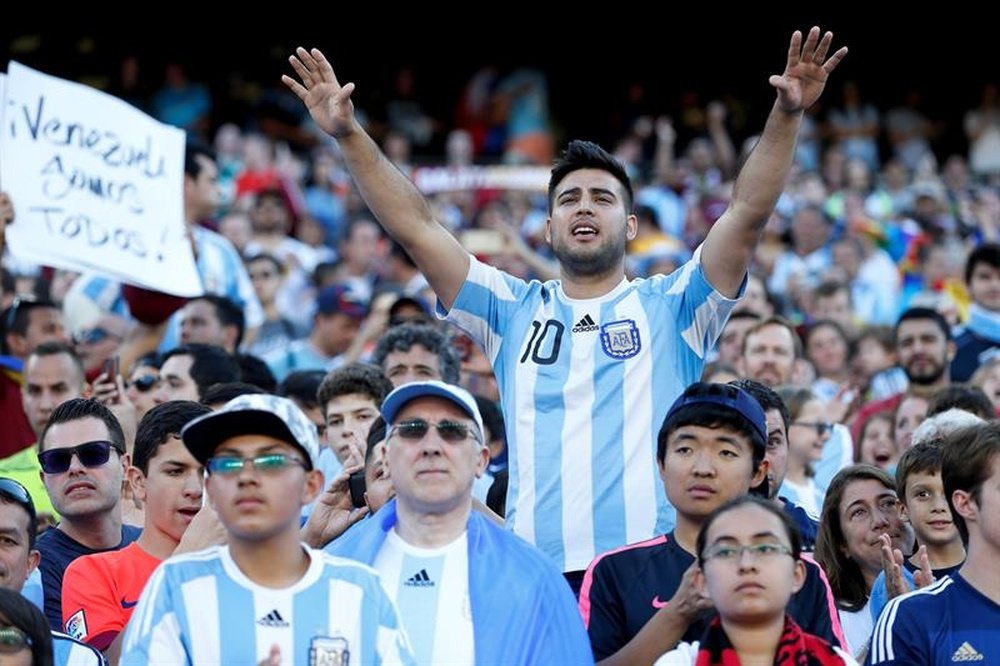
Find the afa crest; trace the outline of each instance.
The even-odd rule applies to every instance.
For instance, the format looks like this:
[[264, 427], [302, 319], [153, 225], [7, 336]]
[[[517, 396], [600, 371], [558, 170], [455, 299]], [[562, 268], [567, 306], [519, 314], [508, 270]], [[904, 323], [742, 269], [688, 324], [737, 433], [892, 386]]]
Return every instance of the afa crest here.
[[641, 342], [638, 328], [632, 319], [615, 321], [602, 325], [600, 335], [602, 348], [605, 354], [614, 359], [625, 359], [633, 357], [638, 354], [641, 349]]

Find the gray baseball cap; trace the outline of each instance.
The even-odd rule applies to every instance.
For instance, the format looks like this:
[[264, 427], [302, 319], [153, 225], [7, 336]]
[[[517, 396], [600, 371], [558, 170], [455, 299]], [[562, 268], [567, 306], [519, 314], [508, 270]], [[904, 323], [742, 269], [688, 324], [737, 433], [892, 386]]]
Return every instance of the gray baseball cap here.
[[181, 437], [185, 445], [194, 457], [203, 464], [211, 457], [219, 444], [233, 437], [244, 435], [264, 435], [273, 437], [297, 447], [306, 454], [306, 459], [310, 469], [315, 469], [318, 463], [319, 447], [315, 425], [310, 421], [296, 404], [287, 398], [264, 394], [241, 395], [228, 402], [218, 410], [193, 420], [182, 429]]

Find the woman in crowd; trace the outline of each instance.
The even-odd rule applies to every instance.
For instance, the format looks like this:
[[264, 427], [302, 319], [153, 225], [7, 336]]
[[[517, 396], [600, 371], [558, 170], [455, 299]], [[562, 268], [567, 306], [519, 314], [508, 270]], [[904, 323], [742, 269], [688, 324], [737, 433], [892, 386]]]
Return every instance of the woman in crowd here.
[[0, 662], [5, 666], [53, 666], [51, 634], [45, 617], [37, 607], [18, 593], [4, 588], [0, 588]]
[[838, 606], [838, 613], [851, 654], [857, 656], [863, 652], [872, 633], [873, 625], [868, 606], [872, 584], [882, 570], [881, 551], [881, 534], [888, 534], [893, 547], [908, 555], [912, 552], [913, 541], [911, 533], [901, 518], [894, 481], [884, 470], [870, 465], [858, 464], [843, 469], [835, 475], [828, 488], [823, 505], [815, 553], [815, 557], [825, 571]]
[[800, 558], [801, 546], [799, 531], [790, 517], [776, 504], [745, 494], [722, 505], [707, 520], [699, 533], [696, 544], [699, 569], [696, 580], [700, 592], [711, 598], [717, 612], [701, 640], [691, 643], [683, 642], [658, 660], [655, 666], [765, 664], [798, 664], [816, 666], [857, 664], [849, 655], [820, 638], [802, 631], [785, 610], [792, 594], [802, 586], [806, 576], [805, 567]]

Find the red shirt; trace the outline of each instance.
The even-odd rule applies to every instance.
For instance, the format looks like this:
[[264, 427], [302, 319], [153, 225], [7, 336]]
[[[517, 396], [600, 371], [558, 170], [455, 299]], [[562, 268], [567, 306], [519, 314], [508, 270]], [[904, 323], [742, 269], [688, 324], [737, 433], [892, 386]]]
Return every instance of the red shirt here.
[[143, 550], [134, 542], [120, 550], [98, 553], [77, 558], [67, 568], [63, 579], [62, 598], [62, 615], [66, 633], [103, 651], [112, 643], [128, 622], [145, 584], [161, 561]]
[[34, 444], [36, 438], [23, 408], [21, 392], [21, 374], [7, 368], [0, 368], [0, 434], [0, 459], [8, 457]]

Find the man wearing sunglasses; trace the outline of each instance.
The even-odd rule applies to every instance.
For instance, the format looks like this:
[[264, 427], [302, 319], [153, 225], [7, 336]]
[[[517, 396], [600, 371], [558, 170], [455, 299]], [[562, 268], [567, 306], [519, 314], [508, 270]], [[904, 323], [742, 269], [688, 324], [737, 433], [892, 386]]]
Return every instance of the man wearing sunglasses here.
[[386, 469], [396, 489], [396, 498], [327, 547], [328, 552], [371, 564], [381, 575], [383, 585], [396, 602], [419, 663], [506, 663], [585, 664], [591, 661], [587, 639], [569, 587], [554, 565], [539, 551], [472, 509], [472, 485], [488, 464], [489, 451], [483, 439], [483, 423], [474, 399], [462, 388], [437, 381], [408, 383], [391, 391], [380, 408], [388, 429], [384, 452]]
[[40, 565], [44, 597], [44, 610], [51, 627], [57, 630], [63, 627], [61, 597], [64, 572], [72, 561], [83, 555], [121, 549], [136, 540], [141, 529], [122, 523], [121, 488], [129, 462], [122, 427], [113, 413], [99, 401], [75, 398], [58, 405], [52, 413], [39, 441], [38, 459], [42, 469], [41, 475], [52, 503], [62, 519], [56, 528], [47, 530], [37, 541], [42, 557]]
[[103, 314], [84, 329], [73, 335], [73, 339], [75, 350], [82, 360], [87, 373], [88, 380], [93, 381], [103, 370], [103, 364], [117, 353], [127, 333], [128, 324], [125, 318], [112, 314]]
[[[39, 551], [35, 549], [35, 537], [38, 525], [32, 498], [23, 485], [8, 477], [0, 477], [0, 536], [2, 540], [0, 547], [0, 588], [20, 593], [28, 577], [38, 565], [40, 557]], [[99, 666], [106, 663], [98, 651], [58, 631], [52, 631], [53, 647], [53, 663], [77, 666]], [[0, 662], [8, 663], [1, 658]]]
[[264, 394], [238, 396], [216, 411], [194, 419], [180, 433], [186, 449], [208, 472], [204, 488], [226, 531], [229, 544], [167, 560], [152, 575], [140, 598], [124, 637], [122, 663], [219, 664], [296, 663], [348, 663], [376, 663], [413, 662], [393, 604], [369, 568], [330, 557], [301, 543], [299, 529], [300, 510], [323, 490], [323, 474], [315, 468], [319, 452], [315, 427], [291, 400]]
[[[202, 506], [204, 467], [193, 458], [180, 439], [180, 432], [187, 423], [211, 411], [209, 407], [190, 401], [169, 401], [150, 410], [139, 424], [128, 476], [134, 496], [144, 504], [143, 532], [136, 541], [120, 550], [84, 556], [73, 561], [67, 568], [63, 581], [62, 610], [65, 632], [101, 650], [115, 663], [120, 654], [122, 631], [129, 620], [143, 588], [157, 566], [175, 552]], [[201, 548], [213, 544], [202, 542]]]

